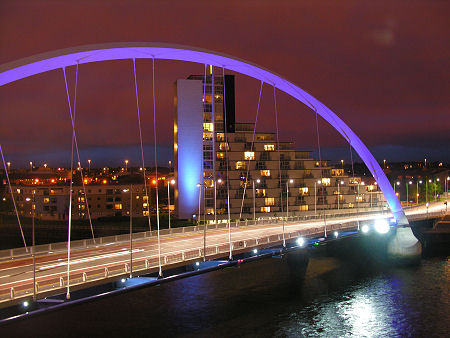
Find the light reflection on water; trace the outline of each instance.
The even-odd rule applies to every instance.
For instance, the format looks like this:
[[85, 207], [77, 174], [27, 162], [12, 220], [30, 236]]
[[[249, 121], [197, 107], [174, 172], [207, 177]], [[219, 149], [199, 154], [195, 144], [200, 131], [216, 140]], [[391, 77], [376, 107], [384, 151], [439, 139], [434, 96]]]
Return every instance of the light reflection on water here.
[[404, 268], [392, 269], [377, 276], [356, 281], [354, 285], [347, 287], [345, 291], [340, 290], [317, 298], [306, 306], [301, 306], [289, 313], [281, 314], [276, 336], [301, 337], [410, 337], [430, 336], [443, 337], [448, 335], [450, 312], [449, 278], [450, 264], [450, 259], [422, 261], [422, 265], [418, 269]]

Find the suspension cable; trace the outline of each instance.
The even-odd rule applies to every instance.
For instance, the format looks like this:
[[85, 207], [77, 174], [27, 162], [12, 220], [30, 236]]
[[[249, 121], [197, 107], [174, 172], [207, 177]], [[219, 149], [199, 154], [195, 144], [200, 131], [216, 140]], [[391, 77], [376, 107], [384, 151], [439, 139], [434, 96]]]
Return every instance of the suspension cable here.
[[[68, 225], [68, 229], [67, 252], [67, 286], [66, 299], [69, 300], [70, 298], [70, 269], [71, 237], [71, 232], [72, 210], [72, 204], [73, 172], [73, 163], [74, 143], [74, 139], [75, 139], [73, 130], [72, 129], [71, 146], [71, 152], [70, 171], [70, 175], [69, 198], [69, 206]], [[68, 100], [68, 104], [70, 116], [72, 117], [72, 112], [70, 100], [68, 92], [65, 68], [64, 66], [62, 69], [63, 70], [64, 78], [66, 86], [66, 93]]]
[[154, 142], [154, 149], [155, 171], [155, 176], [156, 184], [155, 188], [156, 192], [156, 197], [157, 229], [158, 252], [159, 270], [159, 277], [162, 277], [161, 255], [160, 234], [159, 206], [158, 187], [158, 173], [157, 150], [157, 145], [156, 122], [156, 109], [155, 86], [155, 60], [153, 55], [152, 58], [152, 80], [153, 102], [153, 120]]
[[[276, 89], [274, 85], [273, 85], [274, 107], [275, 118], [276, 130], [277, 150], [278, 154], [278, 165], [280, 192], [280, 206], [281, 212], [283, 215], [283, 189], [281, 175], [281, 159], [279, 141], [279, 136], [278, 115], [277, 105], [276, 94]], [[283, 220], [282, 229], [283, 241], [283, 245], [284, 249], [286, 247], [285, 234], [285, 223]], [[287, 199], [289, 198], [288, 193], [287, 191]], [[286, 218], [286, 223], [287, 221], [287, 216]], [[287, 215], [287, 210], [286, 213]]]
[[276, 89], [274, 85], [273, 87], [274, 101], [275, 114], [276, 132], [277, 145], [278, 155], [279, 176], [280, 192], [280, 202], [281, 210], [282, 214], [284, 210], [283, 207], [283, 195], [282, 190], [281, 169], [281, 160], [279, 142], [279, 136], [278, 115], [277, 107], [276, 94]]
[[[84, 180], [83, 169], [81, 163], [79, 151], [76, 134], [75, 127], [76, 112], [77, 94], [78, 72], [78, 67], [79, 65], [77, 61], [76, 68], [75, 79], [74, 98], [73, 107], [72, 111], [68, 111], [72, 114], [70, 114], [72, 130], [74, 143], [77, 156], [78, 164], [78, 168], [79, 168], [82, 185], [83, 192], [85, 199], [85, 204], [88, 216], [90, 227], [92, 237], [95, 244], [95, 239], [92, 222], [91, 218], [89, 205], [87, 197], [85, 184]], [[63, 69], [66, 89], [67, 98], [70, 103], [70, 97], [68, 91], [68, 86], [66, 76], [65, 69]]]
[[[262, 94], [262, 90], [264, 82], [262, 80], [261, 82], [258, 101], [253, 132], [251, 147], [250, 152], [253, 152], [254, 146], [255, 136], [259, 113]], [[245, 179], [243, 194], [241, 202], [240, 214], [239, 219], [241, 219], [242, 215], [244, 201], [245, 197], [246, 189], [248, 182], [248, 178], [250, 166], [250, 156], [247, 162], [247, 170], [246, 174]]]
[[[323, 181], [322, 162], [321, 151], [320, 142], [320, 138], [318, 122], [318, 116], [317, 109], [313, 109], [315, 110], [316, 131], [317, 137], [318, 150], [319, 160], [320, 176], [321, 180], [321, 184], [323, 185]], [[327, 237], [326, 216], [326, 213], [324, 208], [323, 210], [324, 222], [324, 237]], [[324, 200], [324, 189], [322, 185], [321, 190], [322, 204]]]
[[27, 253], [28, 251], [28, 249], [24, 235], [17, 208], [15, 201], [14, 195], [12, 190], [7, 168], [2, 149], [1, 144], [0, 147], [0, 151], [4, 168], [6, 175], [7, 180], [11, 196], [11, 198], [13, 202], [14, 208], [18, 222], [19, 228], [20, 228], [21, 236]]
[[147, 187], [146, 170], [144, 159], [143, 143], [142, 136], [141, 121], [140, 116], [139, 101], [137, 83], [136, 71], [135, 58], [132, 59], [133, 62], [134, 78], [135, 91], [137, 111], [138, 124], [140, 144], [141, 155], [142, 167], [144, 182], [144, 190], [147, 201], [148, 222], [150, 234], [151, 234], [151, 226], [150, 207], [150, 203], [148, 191]]
[[228, 218], [229, 252], [229, 260], [232, 260], [232, 254], [231, 231], [231, 225], [230, 204], [230, 196], [229, 189], [230, 191], [229, 174], [229, 168], [228, 145], [229, 147], [228, 138], [228, 134], [227, 130], [228, 128], [226, 114], [227, 110], [226, 109], [226, 98], [225, 79], [225, 75], [224, 68], [222, 65], [222, 75], [223, 93], [223, 97], [224, 119], [224, 131], [225, 139], [226, 147], [225, 145], [226, 166], [227, 188], [227, 204]]

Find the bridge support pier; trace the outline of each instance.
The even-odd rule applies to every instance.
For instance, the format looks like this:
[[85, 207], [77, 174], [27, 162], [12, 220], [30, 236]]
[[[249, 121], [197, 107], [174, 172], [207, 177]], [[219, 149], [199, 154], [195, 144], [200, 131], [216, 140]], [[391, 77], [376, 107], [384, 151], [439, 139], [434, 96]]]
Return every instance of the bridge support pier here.
[[390, 239], [388, 243], [387, 249], [388, 257], [392, 263], [401, 265], [418, 264], [421, 258], [422, 248], [421, 244], [417, 238], [414, 235], [411, 228], [409, 227], [398, 227], [395, 234]]

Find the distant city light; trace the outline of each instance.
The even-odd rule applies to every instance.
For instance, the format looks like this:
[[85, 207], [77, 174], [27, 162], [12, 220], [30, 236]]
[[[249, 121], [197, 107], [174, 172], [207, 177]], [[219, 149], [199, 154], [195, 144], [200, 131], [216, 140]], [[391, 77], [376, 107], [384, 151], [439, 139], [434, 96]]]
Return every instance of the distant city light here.
[[258, 249], [254, 248], [256, 249], [253, 249], [253, 253], [256, 254], [258, 253]]
[[339, 232], [338, 231], [334, 231], [334, 233], [333, 233], [335, 238], [338, 238], [339, 234]]

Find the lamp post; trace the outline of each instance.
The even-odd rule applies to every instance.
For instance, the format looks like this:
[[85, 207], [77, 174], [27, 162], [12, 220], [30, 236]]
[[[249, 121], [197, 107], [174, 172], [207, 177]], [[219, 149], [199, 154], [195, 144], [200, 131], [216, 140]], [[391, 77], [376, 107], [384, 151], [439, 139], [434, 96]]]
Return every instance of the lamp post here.
[[7, 162], [8, 172], [10, 171], [11, 162]]
[[448, 176], [447, 179], [447, 200], [448, 198], [448, 185], [450, 182], [450, 176]]
[[399, 186], [400, 186], [400, 182], [398, 180], [395, 184], [394, 182], [393, 189], [394, 187], [394, 193], [396, 193], [396, 185]]
[[418, 204], [419, 192], [418, 187], [419, 183], [422, 184], [422, 180], [418, 181], [416, 183], [416, 203], [418, 206], [419, 202]]
[[130, 219], [129, 228], [129, 238], [130, 256], [130, 278], [132, 278], [133, 266], [133, 252], [132, 233], [133, 233], [132, 228], [132, 201], [133, 203], [132, 194], [132, 184], [130, 184], [130, 188], [128, 189], [123, 189], [124, 194], [125, 193], [128, 192], [130, 193], [130, 197], [129, 215]]
[[27, 197], [24, 201], [31, 202], [31, 206], [32, 224], [32, 250], [31, 250], [33, 266], [33, 299], [35, 302], [36, 298], [36, 279], [35, 258], [35, 223], [34, 218], [35, 214], [34, 210], [35, 198], [35, 190], [33, 190], [32, 194], [32, 198]]
[[314, 203], [314, 211], [316, 216], [317, 212], [317, 184], [321, 185], [321, 181], [319, 179], [317, 182], [315, 180], [314, 184], [314, 189], [315, 195], [314, 193], [315, 198]]
[[384, 170], [386, 167], [386, 159], [383, 160]]
[[[291, 184], [295, 181], [292, 179], [290, 179], [286, 181], [286, 222], [288, 221], [289, 213], [289, 184]], [[282, 226], [283, 226], [282, 230], [283, 238], [283, 247], [286, 248], [285, 235], [285, 222], [283, 222]]]
[[217, 184], [221, 184], [222, 183], [222, 179], [218, 178], [214, 183], [214, 222], [216, 225], [217, 221]]
[[92, 160], [88, 159], [88, 171], [90, 174], [91, 161]]
[[33, 167], [33, 162], [31, 161], [29, 162], [30, 166], [30, 170], [32, 171]]
[[344, 165], [343, 167], [344, 160], [341, 160], [342, 171], [343, 169], [344, 171]]
[[[255, 180], [252, 180], [253, 192], [253, 216], [254, 222], [256, 225], [256, 193], [255, 184]], [[256, 182], [257, 183], [259, 184], [260, 183], [260, 179], [257, 179]]]
[[125, 162], [125, 170], [127, 173], [127, 169], [129, 161], [127, 160], [123, 161]]
[[437, 201], [437, 182], [441, 181], [440, 180], [438, 177], [436, 180], [435, 178], [435, 201]]
[[172, 179], [167, 184], [168, 203], [168, 225], [169, 231], [171, 228], [170, 211], [170, 184], [174, 185], [176, 180]]
[[406, 205], [408, 208], [409, 204], [409, 195], [408, 186], [412, 184], [412, 181], [410, 181], [406, 183], [406, 203], [407, 201]]
[[428, 183], [430, 183], [433, 181], [430, 179], [426, 181], [426, 203], [428, 203]]
[[200, 205], [201, 197], [201, 185], [199, 182], [196, 186], [199, 188], [199, 192], [198, 207], [198, 217], [197, 222], [198, 226], [200, 224], [200, 220], [201, 216], [200, 217], [201, 212], [201, 208], [200, 210], [201, 204]]
[[337, 207], [338, 211], [340, 208], [340, 186], [341, 184], [344, 185], [344, 181], [338, 181], [338, 192]]

